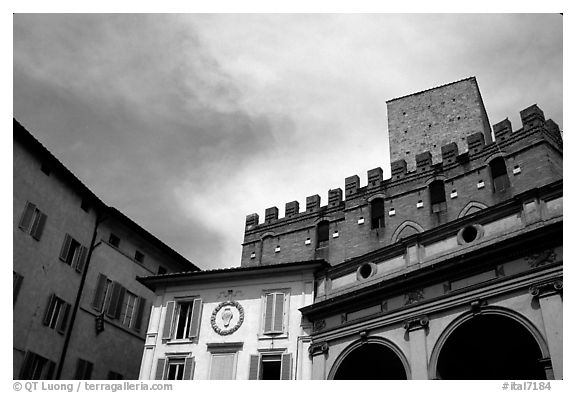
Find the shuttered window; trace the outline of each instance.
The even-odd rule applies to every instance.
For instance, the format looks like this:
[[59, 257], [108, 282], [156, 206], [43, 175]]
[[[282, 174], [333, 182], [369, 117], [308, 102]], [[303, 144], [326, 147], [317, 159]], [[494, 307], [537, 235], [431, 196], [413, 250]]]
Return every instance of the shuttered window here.
[[213, 353], [212, 356], [210, 371], [210, 380], [231, 380], [235, 378], [235, 365], [236, 353]]
[[13, 305], [15, 305], [21, 286], [23, 280], [23, 276], [13, 271]]
[[429, 184], [429, 189], [431, 208], [433, 213], [438, 213], [447, 210], [446, 198], [444, 181], [440, 180], [436, 180]]
[[90, 380], [93, 367], [93, 363], [90, 362], [86, 360], [82, 359], [79, 358], [76, 365], [76, 369], [74, 377], [75, 380]]
[[45, 214], [38, 209], [34, 203], [27, 202], [19, 222], [19, 228], [25, 232], [29, 234], [36, 240], [40, 240], [47, 218], [46, 214]]
[[290, 380], [292, 377], [292, 354], [288, 353], [281, 354], [277, 353], [271, 353], [273, 354], [250, 355], [249, 376], [249, 380]]
[[195, 361], [195, 357], [188, 357], [184, 358], [176, 357], [174, 358], [159, 358], [157, 362], [155, 378], [157, 380], [190, 380], [194, 379]]
[[57, 330], [58, 333], [63, 334], [65, 333], [68, 322], [68, 319], [71, 308], [71, 305], [58, 297], [54, 293], [49, 297], [43, 319], [43, 324], [49, 327], [49, 328]]
[[60, 255], [60, 259], [65, 263], [73, 267], [77, 272], [81, 273], [84, 269], [86, 261], [88, 251], [86, 247], [82, 246], [78, 241], [68, 234], [66, 234], [61, 248]]
[[317, 229], [317, 248], [319, 248], [324, 247], [328, 245], [329, 237], [329, 222], [327, 221], [323, 221], [318, 224]]
[[378, 198], [373, 200], [370, 204], [371, 208], [371, 229], [384, 228], [384, 199]]
[[174, 301], [167, 302], [165, 319], [162, 338], [164, 339], [181, 339], [194, 338], [198, 337], [199, 332], [202, 308], [202, 301], [199, 297], [193, 300], [173, 302]]
[[264, 334], [277, 334], [284, 333], [285, 305], [287, 297], [285, 293], [281, 292], [273, 292], [265, 294], [264, 321]]
[[55, 367], [55, 363], [35, 353], [28, 351], [25, 355], [24, 359], [19, 375], [19, 379], [24, 380], [37, 380], [44, 379], [48, 380], [52, 379]]
[[493, 183], [493, 191], [497, 193], [506, 191], [510, 187], [510, 183], [507, 172], [506, 164], [504, 158], [498, 156], [489, 163], [490, 170]]

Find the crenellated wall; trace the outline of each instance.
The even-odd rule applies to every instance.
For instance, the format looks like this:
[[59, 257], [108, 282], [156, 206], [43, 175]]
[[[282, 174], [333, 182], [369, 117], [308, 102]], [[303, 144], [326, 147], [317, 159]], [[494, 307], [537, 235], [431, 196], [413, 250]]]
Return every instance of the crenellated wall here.
[[[284, 217], [280, 218], [277, 206], [266, 209], [264, 222], [260, 223], [258, 214], [247, 215], [242, 256], [242, 266], [274, 264], [323, 258], [333, 265], [393, 243], [407, 236], [439, 226], [487, 207], [495, 205], [523, 192], [562, 179], [562, 138], [558, 126], [551, 120], [546, 120], [539, 106], [533, 105], [520, 112], [523, 127], [513, 132], [510, 121], [506, 119], [492, 126], [496, 141], [485, 131], [465, 133], [431, 151], [416, 151], [413, 170], [403, 158], [391, 162], [391, 177], [384, 180], [382, 168], [376, 168], [367, 172], [367, 186], [361, 187], [359, 175], [350, 176], [345, 179], [344, 193], [338, 188], [328, 191], [328, 204], [322, 205], [319, 195], [307, 196], [305, 211], [300, 212], [298, 202], [294, 201], [286, 203]], [[499, 156], [504, 159], [509, 186], [501, 191], [495, 192], [490, 163]], [[384, 223], [374, 227], [372, 221], [371, 202], [380, 197], [384, 202]], [[444, 183], [444, 201], [431, 206], [430, 184], [438, 179]], [[327, 221], [329, 229], [328, 241], [319, 244], [317, 227], [322, 221]], [[461, 142], [465, 138], [464, 149]]]

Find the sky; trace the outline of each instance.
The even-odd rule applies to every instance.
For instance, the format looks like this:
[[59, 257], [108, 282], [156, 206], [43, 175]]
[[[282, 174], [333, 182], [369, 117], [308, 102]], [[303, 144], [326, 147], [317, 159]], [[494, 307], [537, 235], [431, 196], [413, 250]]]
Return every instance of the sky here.
[[318, 194], [326, 205], [328, 189], [344, 188], [344, 178], [357, 174], [364, 187], [367, 171], [380, 166], [389, 177], [386, 101], [395, 98], [475, 75], [492, 125], [508, 117], [516, 130], [521, 127], [519, 111], [535, 103], [563, 129], [563, 16], [558, 14], [92, 14], [15, 14], [13, 18], [13, 116], [108, 205], [116, 208], [203, 269], [239, 266], [246, 214], [258, 213], [262, 223], [265, 209], [277, 205], [283, 218], [285, 202], [297, 200], [304, 211], [306, 196]]

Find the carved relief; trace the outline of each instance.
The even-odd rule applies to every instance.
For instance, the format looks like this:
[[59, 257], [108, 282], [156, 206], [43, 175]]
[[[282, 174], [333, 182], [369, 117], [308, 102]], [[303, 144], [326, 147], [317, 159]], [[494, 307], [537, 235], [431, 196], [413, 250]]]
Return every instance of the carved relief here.
[[326, 323], [324, 319], [316, 321], [315, 321], [313, 325], [313, 331], [316, 332], [323, 330], [326, 326]]
[[329, 349], [329, 346], [327, 342], [318, 342], [310, 345], [309, 350], [308, 348], [309, 354], [310, 356], [314, 356], [314, 355], [327, 353]]
[[214, 331], [220, 335], [230, 335], [239, 329], [244, 320], [244, 311], [242, 306], [237, 301], [229, 300], [219, 304], [214, 310], [211, 317], [211, 325]]
[[424, 299], [424, 290], [422, 289], [416, 289], [405, 294], [405, 305], [408, 305], [416, 303]]
[[542, 252], [532, 254], [524, 258], [527, 262], [531, 268], [539, 267], [540, 266], [555, 262], [557, 257], [554, 250], [550, 249]]
[[542, 297], [555, 294], [563, 291], [563, 281], [561, 278], [556, 280], [539, 283], [530, 286], [529, 291], [532, 296], [537, 297]]
[[429, 324], [429, 320], [428, 316], [424, 315], [405, 320], [403, 324], [404, 329], [408, 332], [423, 328], [427, 328]]

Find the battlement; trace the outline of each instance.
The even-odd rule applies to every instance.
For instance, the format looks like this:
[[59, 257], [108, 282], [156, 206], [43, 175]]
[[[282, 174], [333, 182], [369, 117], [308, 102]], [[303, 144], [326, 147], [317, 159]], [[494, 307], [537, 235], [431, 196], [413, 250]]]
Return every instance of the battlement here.
[[[347, 176], [344, 181], [344, 191], [337, 187], [328, 191], [326, 205], [321, 206], [321, 196], [315, 195], [306, 197], [306, 209], [300, 212], [298, 200], [285, 203], [284, 217], [279, 219], [277, 206], [266, 208], [263, 223], [259, 223], [259, 217], [256, 213], [246, 216], [242, 263], [246, 265], [285, 262], [296, 256], [302, 259], [324, 258], [331, 263], [339, 263], [347, 258], [397, 241], [408, 233], [422, 231], [448, 222], [477, 209], [494, 205], [516, 194], [561, 178], [562, 162], [562, 136], [558, 125], [551, 119], [546, 120], [543, 112], [536, 104], [520, 111], [523, 127], [513, 132], [509, 118], [492, 125], [495, 140], [487, 139], [484, 130], [469, 133], [437, 146], [439, 154], [429, 150], [414, 153], [414, 167], [410, 168], [404, 157], [390, 162], [391, 176], [384, 180], [382, 167], [367, 170], [365, 186], [361, 186], [359, 175]], [[498, 193], [493, 177], [495, 169], [490, 164], [495, 158], [504, 159], [505, 172], [508, 177], [508, 192]], [[329, 234], [319, 243], [318, 223], [327, 223]], [[431, 183], [437, 183], [441, 179], [440, 193], [432, 197]], [[375, 198], [383, 201], [374, 205]], [[548, 162], [539, 158], [549, 156]], [[373, 209], [380, 209], [376, 217]]]
[[[433, 162], [431, 151], [423, 151], [415, 155], [416, 169], [409, 172], [406, 161], [402, 159], [391, 162], [391, 178], [383, 179], [383, 169], [379, 167], [367, 171], [367, 186], [360, 187], [360, 177], [356, 175], [345, 177], [344, 196], [341, 188], [332, 189], [328, 191], [328, 203], [324, 208], [331, 208], [344, 207], [343, 201], [353, 198], [360, 194], [376, 190], [387, 193], [387, 188], [397, 186], [396, 182], [404, 179], [408, 176], [417, 176], [432, 169], [443, 172], [447, 168], [467, 164], [469, 160], [469, 155], [478, 155], [488, 148], [492, 153], [494, 142], [485, 143], [485, 136], [483, 132], [476, 132], [466, 137], [466, 151], [460, 152], [457, 142], [451, 142], [440, 147], [441, 154], [439, 162]], [[538, 130], [561, 141], [561, 135], [558, 125], [551, 119], [545, 120], [543, 111], [536, 105], [532, 105], [520, 112], [523, 128], [513, 132], [510, 120], [507, 118], [493, 125], [493, 130], [497, 144], [508, 142], [514, 137], [521, 137], [526, 131]], [[298, 201], [292, 201], [285, 204], [285, 218], [296, 218], [302, 215], [321, 211], [321, 199], [319, 195], [314, 195], [306, 197], [306, 210], [300, 213]], [[278, 208], [274, 206], [266, 209], [264, 225], [278, 221]], [[246, 216], [246, 230], [251, 229], [258, 225], [259, 214], [254, 213]], [[415, 189], [420, 186], [414, 185]]]

